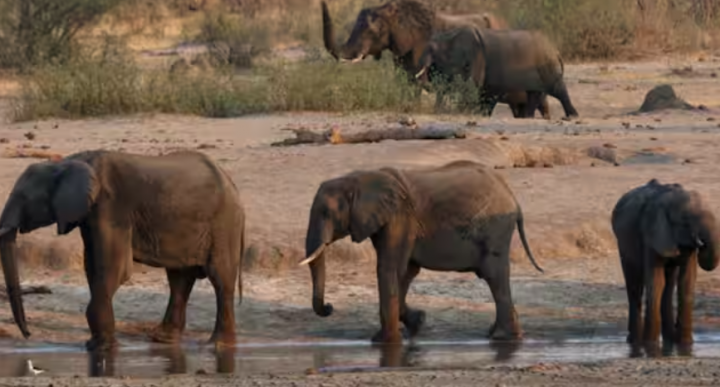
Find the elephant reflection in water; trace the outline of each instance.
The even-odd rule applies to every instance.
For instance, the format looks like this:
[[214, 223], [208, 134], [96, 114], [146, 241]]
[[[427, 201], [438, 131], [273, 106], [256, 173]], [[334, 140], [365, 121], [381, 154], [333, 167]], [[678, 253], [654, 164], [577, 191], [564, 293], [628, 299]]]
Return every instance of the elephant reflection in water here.
[[[118, 352], [117, 348], [103, 351], [88, 351], [88, 376], [93, 377], [110, 377], [119, 376], [116, 372], [116, 365]], [[179, 346], [172, 346], [170, 347], [151, 347], [147, 355], [149, 357], [159, 357], [164, 358], [167, 362], [167, 366], [163, 369], [163, 373], [168, 375], [177, 374], [188, 374], [188, 366], [187, 353]], [[216, 365], [215, 372], [219, 374], [224, 373], [235, 373], [235, 358], [237, 350], [235, 346], [229, 347], [217, 348], [213, 350]]]

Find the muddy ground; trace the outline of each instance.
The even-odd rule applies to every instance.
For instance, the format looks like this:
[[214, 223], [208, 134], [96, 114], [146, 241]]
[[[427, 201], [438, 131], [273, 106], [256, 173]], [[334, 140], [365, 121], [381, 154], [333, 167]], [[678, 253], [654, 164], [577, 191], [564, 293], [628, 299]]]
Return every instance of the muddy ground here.
[[[155, 115], [74, 121], [54, 120], [0, 125], [0, 197], [4, 201], [21, 170], [38, 159], [12, 157], [18, 150], [41, 149], [62, 154], [97, 148], [156, 154], [178, 149], [200, 149], [219, 161], [239, 186], [247, 211], [249, 249], [245, 264], [245, 298], [237, 313], [239, 342], [245, 345], [291, 342], [366, 342], [379, 326], [373, 251], [368, 241], [358, 246], [347, 240], [337, 242], [330, 251], [326, 295], [336, 312], [323, 320], [310, 310], [310, 273], [294, 264], [303, 256], [303, 240], [313, 194], [322, 181], [356, 169], [389, 166], [405, 168], [428, 167], [463, 158], [498, 166], [522, 204], [530, 245], [545, 273], [534, 271], [515, 236], [513, 243], [512, 291], [526, 339], [555, 342], [571, 339], [591, 340], [602, 338], [621, 342], [625, 332], [626, 302], [622, 275], [609, 222], [610, 211], [621, 194], [654, 178], [699, 191], [714, 208], [720, 208], [720, 181], [717, 176], [720, 159], [720, 84], [714, 72], [720, 71], [720, 57], [690, 57], [659, 62], [565, 65], [570, 94], [582, 118], [576, 121], [561, 121], [562, 108], [551, 98], [552, 120], [513, 120], [507, 106], [499, 105], [493, 118], [430, 115], [413, 117], [419, 125], [462, 126], [468, 131], [468, 139], [433, 141], [387, 141], [376, 144], [274, 147], [268, 144], [292, 135], [284, 127], [324, 130], [335, 124], [344, 132], [396, 126], [402, 115], [295, 113], [216, 120], [182, 116]], [[645, 374], [651, 384], [716, 384], [717, 371], [704, 360], [594, 360], [581, 366], [564, 363], [539, 371], [529, 364], [490, 368], [491, 355], [480, 369], [419, 371], [408, 374], [376, 373], [307, 377], [297, 370], [249, 372], [253, 377], [178, 376], [164, 380], [81, 381], [88, 384], [147, 385], [328, 385], [475, 385], [479, 380], [500, 385], [638, 384]], [[25, 304], [32, 338], [22, 341], [5, 300], [0, 304], [0, 347], [19, 345], [78, 347], [88, 336], [84, 313], [89, 297], [82, 271], [79, 232], [57, 238], [53, 226], [19, 237], [23, 284], [50, 286], [52, 295], [26, 295]], [[417, 340], [463, 342], [482, 339], [494, 318], [494, 306], [488, 288], [472, 274], [422, 272], [413, 284], [407, 301], [428, 312], [427, 324]], [[113, 298], [119, 338], [124, 346], [146, 345], [145, 332], [161, 320], [169, 293], [163, 271], [138, 265], [133, 277]], [[715, 273], [699, 272], [695, 312], [696, 332], [710, 336], [720, 330], [720, 281]], [[215, 299], [208, 280], [197, 284], [189, 302], [186, 341], [192, 345], [209, 338], [215, 319]], [[639, 107], [648, 89], [666, 81], [689, 103], [707, 107], [697, 111], [666, 111], [635, 116], [625, 114]], [[0, 379], [2, 385], [74, 385], [80, 381], [61, 379]], [[23, 366], [14, 360], [0, 363], [0, 376], [20, 376]], [[692, 65], [691, 71], [673, 75], [672, 69]], [[4, 97], [13, 93], [12, 84], [5, 82]]]

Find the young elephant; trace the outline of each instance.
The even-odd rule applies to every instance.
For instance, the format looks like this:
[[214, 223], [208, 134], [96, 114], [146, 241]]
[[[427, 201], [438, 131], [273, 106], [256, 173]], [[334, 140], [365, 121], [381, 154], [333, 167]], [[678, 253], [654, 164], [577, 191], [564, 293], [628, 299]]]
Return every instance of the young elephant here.
[[467, 161], [456, 161], [443, 166], [424, 170], [400, 170], [392, 168], [355, 172], [323, 182], [316, 193], [311, 209], [306, 239], [306, 259], [300, 264], [310, 262], [313, 285], [313, 310], [320, 316], [329, 316], [334, 308], [324, 300], [325, 272], [324, 249], [331, 243], [348, 235], [358, 243], [370, 237], [377, 254], [377, 270], [380, 304], [381, 330], [372, 338], [373, 342], [397, 343], [403, 340], [398, 322], [402, 321], [411, 336], [416, 335], [424, 322], [425, 312], [407, 307], [406, 297], [409, 286], [422, 268], [439, 271], [472, 272], [488, 283], [496, 305], [496, 319], [489, 333], [492, 339], [518, 339], [522, 335], [511, 296], [509, 254], [512, 235], [517, 224], [522, 243], [529, 258], [539, 271], [525, 238], [522, 212], [511, 190], [499, 174], [483, 165]]
[[[420, 57], [419, 62], [419, 69], [415, 76], [423, 84], [436, 88], [436, 108], [440, 106], [447, 89], [447, 83], [458, 77], [464, 81], [470, 80], [482, 96], [480, 104], [484, 114], [491, 115], [498, 100], [510, 104], [515, 117], [533, 117], [535, 109], [539, 109], [544, 118], [549, 118], [547, 94], [561, 101], [566, 117], [576, 117], [578, 114], [571, 102], [564, 79], [564, 65], [557, 49], [543, 33], [523, 30], [504, 30], [482, 29], [471, 27], [462, 27], [449, 31], [435, 33]], [[525, 101], [522, 111], [513, 105], [513, 101]]]
[[[716, 249], [718, 241], [718, 230], [715, 218], [696, 192], [685, 190], [680, 184], [661, 184], [655, 178], [644, 185], [630, 190], [619, 199], [612, 212], [612, 227], [617, 241], [628, 296], [628, 343], [657, 342], [662, 331], [663, 342], [692, 343], [692, 314], [697, 264], [706, 271], [715, 270], [720, 258]], [[677, 281], [678, 285], [678, 309], [676, 322], [674, 316], [672, 297]], [[644, 327], [641, 326], [642, 295], [645, 291], [645, 312]]]
[[0, 255], [14, 318], [24, 337], [29, 337], [20, 289], [14, 249], [17, 232], [24, 233], [56, 223], [58, 234], [64, 235], [79, 227], [84, 245], [84, 265], [91, 297], [85, 313], [92, 337], [86, 344], [87, 349], [108, 349], [116, 345], [112, 298], [119, 286], [131, 277], [133, 261], [166, 269], [171, 293], [163, 321], [151, 335], [153, 341], [177, 343], [185, 326], [187, 301], [196, 279], [209, 278], [215, 290], [217, 301], [216, 323], [211, 341], [217, 344], [231, 344], [235, 342], [234, 292], [236, 280], [239, 297], [242, 298], [241, 257], [244, 246], [245, 215], [238, 190], [228, 175], [204, 154], [192, 151], [181, 151], [162, 156], [149, 156], [99, 150], [76, 153], [58, 162], [43, 162], [30, 165], [17, 179], [0, 218]]

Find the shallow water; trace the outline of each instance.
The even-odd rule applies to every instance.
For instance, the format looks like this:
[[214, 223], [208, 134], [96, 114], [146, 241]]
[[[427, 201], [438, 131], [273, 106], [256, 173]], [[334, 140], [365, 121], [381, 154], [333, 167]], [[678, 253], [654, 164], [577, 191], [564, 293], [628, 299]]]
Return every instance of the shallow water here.
[[374, 347], [364, 341], [343, 341], [319, 343], [292, 342], [269, 344], [244, 344], [219, 352], [213, 348], [187, 344], [181, 347], [158, 346], [145, 343], [125, 344], [115, 353], [107, 354], [88, 353], [78, 345], [23, 345], [0, 342], [0, 377], [27, 376], [26, 360], [31, 359], [35, 366], [47, 369], [45, 376], [108, 376], [157, 377], [169, 374], [224, 373], [251, 374], [277, 372], [341, 372], [400, 368], [415, 369], [469, 369], [494, 365], [528, 365], [543, 362], [590, 362], [635, 357], [677, 356], [720, 357], [720, 334], [695, 334], [696, 343], [690, 348], [669, 348], [633, 349], [625, 343], [623, 337], [612, 337], [555, 341], [529, 340], [516, 344], [497, 344], [486, 341], [418, 341], [398, 347]]

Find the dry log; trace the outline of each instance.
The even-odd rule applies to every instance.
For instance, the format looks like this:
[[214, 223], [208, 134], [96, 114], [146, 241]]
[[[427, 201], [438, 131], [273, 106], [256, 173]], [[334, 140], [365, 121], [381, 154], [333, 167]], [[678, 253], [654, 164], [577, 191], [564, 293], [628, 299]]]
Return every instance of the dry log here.
[[464, 129], [460, 128], [444, 128], [429, 126], [431, 127], [419, 128], [406, 127], [370, 130], [356, 133], [345, 134], [341, 134], [340, 130], [335, 127], [321, 133], [313, 132], [307, 129], [284, 129], [294, 132], [296, 138], [290, 138], [277, 142], [272, 143], [271, 146], [291, 146], [301, 144], [341, 144], [368, 143], [379, 142], [385, 140], [436, 140], [460, 138], [466, 138], [466, 133]]
[[[52, 294], [52, 291], [46, 286], [29, 286], [21, 288], [21, 295], [34, 294]], [[7, 290], [4, 288], [0, 288], [0, 298], [8, 299]]]

